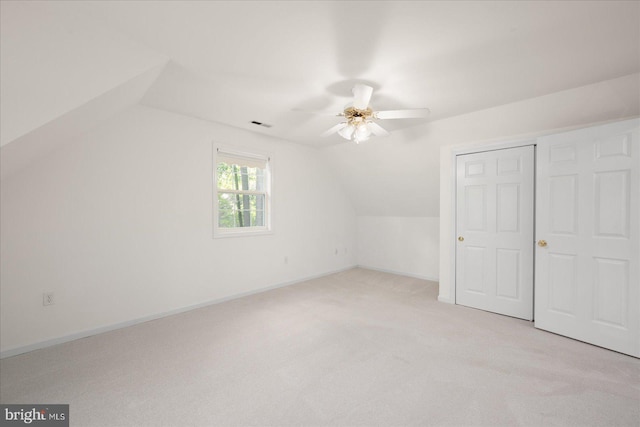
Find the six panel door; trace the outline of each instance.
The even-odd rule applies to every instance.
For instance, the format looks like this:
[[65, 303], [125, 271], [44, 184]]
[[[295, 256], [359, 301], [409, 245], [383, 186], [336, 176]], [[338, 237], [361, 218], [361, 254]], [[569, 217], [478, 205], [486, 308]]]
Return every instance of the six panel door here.
[[457, 156], [457, 191], [456, 224], [457, 234], [456, 263], [456, 303], [531, 321], [533, 314], [533, 272], [534, 146], [519, 147]]
[[640, 121], [632, 120], [539, 138], [537, 148], [536, 236], [540, 244], [536, 249], [535, 326], [539, 328], [635, 356], [640, 357], [640, 278], [638, 272], [640, 262], [639, 239], [640, 216], [638, 202], [640, 192], [638, 128]]

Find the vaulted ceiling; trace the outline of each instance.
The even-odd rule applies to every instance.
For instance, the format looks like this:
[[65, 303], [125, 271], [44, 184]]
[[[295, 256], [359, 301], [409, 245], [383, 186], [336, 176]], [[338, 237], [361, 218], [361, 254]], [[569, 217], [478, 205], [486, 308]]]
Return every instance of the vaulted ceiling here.
[[[221, 123], [302, 144], [325, 147], [344, 142], [338, 135], [321, 139], [321, 133], [339, 121], [337, 117], [308, 114], [306, 110], [341, 111], [350, 100], [352, 85], [361, 81], [374, 87], [372, 103], [375, 109], [429, 108], [432, 114], [426, 119], [387, 121], [383, 125], [390, 130], [401, 130], [402, 139], [416, 138], [410, 129], [448, 118], [634, 74], [640, 72], [640, 3], [633, 1], [497, 1], [334, 1], [28, 1], [1, 1], [1, 137], [3, 157], [11, 155], [12, 144], [29, 146], [14, 163], [20, 165], [56, 146], [55, 141], [92, 126], [114, 112], [138, 104]], [[356, 194], [362, 186], [356, 179], [344, 184]], [[251, 120], [271, 124], [270, 128], [254, 126]], [[37, 133], [53, 135], [45, 144]], [[359, 168], [375, 171], [376, 163]], [[345, 149], [340, 159], [349, 158], [350, 149]]]

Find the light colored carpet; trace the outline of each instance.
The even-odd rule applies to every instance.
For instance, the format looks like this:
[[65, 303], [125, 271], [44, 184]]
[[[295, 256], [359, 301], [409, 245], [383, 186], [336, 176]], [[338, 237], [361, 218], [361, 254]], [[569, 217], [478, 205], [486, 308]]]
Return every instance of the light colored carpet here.
[[0, 361], [0, 402], [5, 403], [70, 403], [71, 426], [146, 426], [323, 425], [576, 426], [640, 426], [640, 360], [535, 329], [529, 322], [436, 301], [437, 283], [361, 269], [352, 270], [14, 357]]

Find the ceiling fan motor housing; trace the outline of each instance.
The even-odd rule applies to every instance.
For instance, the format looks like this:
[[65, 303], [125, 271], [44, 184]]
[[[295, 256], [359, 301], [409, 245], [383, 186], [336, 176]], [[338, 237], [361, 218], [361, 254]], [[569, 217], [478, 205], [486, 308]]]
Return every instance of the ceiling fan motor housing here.
[[359, 123], [368, 121], [375, 117], [371, 108], [362, 109], [358, 109], [354, 107], [349, 107], [344, 110], [343, 116], [347, 119], [347, 123], [355, 125]]

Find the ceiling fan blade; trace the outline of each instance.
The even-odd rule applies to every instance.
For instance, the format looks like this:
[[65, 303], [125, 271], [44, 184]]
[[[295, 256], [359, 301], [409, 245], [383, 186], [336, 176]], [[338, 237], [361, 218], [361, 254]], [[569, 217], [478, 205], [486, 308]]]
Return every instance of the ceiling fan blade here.
[[430, 112], [429, 108], [417, 108], [419, 109], [396, 110], [378, 111], [374, 113], [374, 117], [381, 119], [393, 119], [416, 118], [423, 118], [427, 117]]
[[388, 136], [389, 132], [376, 123], [374, 122], [368, 122], [367, 124], [372, 133], [377, 136]]
[[355, 109], [363, 110], [367, 108], [372, 95], [373, 87], [361, 84], [356, 84], [353, 89], [354, 100], [353, 105]]
[[339, 131], [348, 125], [347, 124], [346, 122], [342, 122], [344, 123], [340, 123], [332, 127], [320, 135], [323, 137], [326, 137], [331, 135]]

